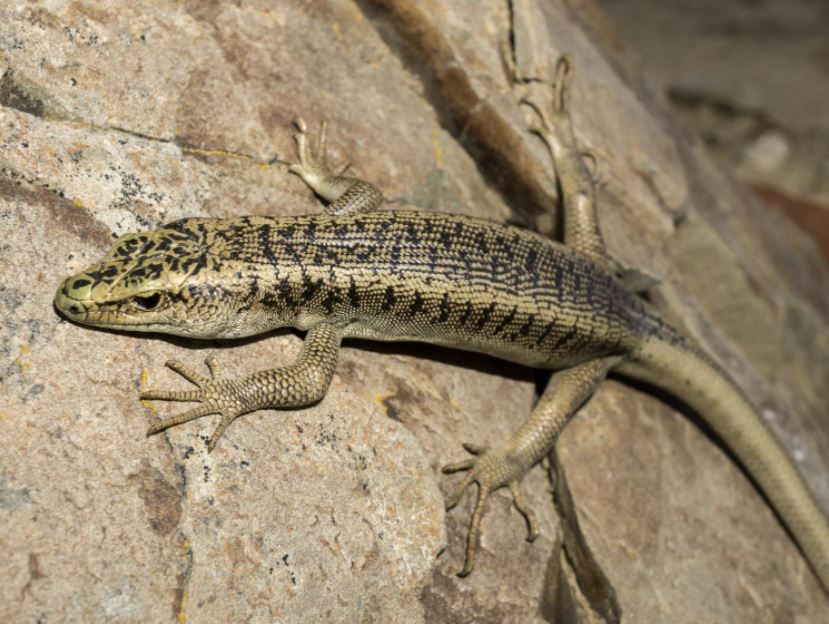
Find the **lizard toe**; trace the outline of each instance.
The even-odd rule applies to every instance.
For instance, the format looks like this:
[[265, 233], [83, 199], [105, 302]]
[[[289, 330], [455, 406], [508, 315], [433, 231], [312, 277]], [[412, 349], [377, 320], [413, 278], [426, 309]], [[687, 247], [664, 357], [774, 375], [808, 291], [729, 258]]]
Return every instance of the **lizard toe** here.
[[509, 453], [507, 449], [498, 449], [494, 450], [470, 444], [463, 444], [464, 448], [475, 456], [458, 462], [448, 464], [442, 467], [442, 472], [446, 474], [464, 471], [468, 471], [451, 495], [446, 498], [446, 510], [454, 508], [472, 483], [477, 483], [478, 491], [467, 534], [466, 556], [464, 566], [459, 576], [467, 576], [473, 570], [481, 531], [480, 526], [487, 499], [492, 492], [502, 487], [509, 487], [515, 506], [524, 517], [528, 527], [528, 540], [532, 541], [538, 536], [539, 532], [535, 515], [526, 503], [519, 488], [520, 481], [526, 471], [526, 467]]

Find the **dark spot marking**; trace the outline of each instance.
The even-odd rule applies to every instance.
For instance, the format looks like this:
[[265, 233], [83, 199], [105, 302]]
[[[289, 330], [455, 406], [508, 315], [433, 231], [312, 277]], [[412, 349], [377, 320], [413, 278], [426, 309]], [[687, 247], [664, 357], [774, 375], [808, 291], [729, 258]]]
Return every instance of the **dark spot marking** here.
[[444, 323], [448, 319], [449, 313], [449, 292], [444, 292], [440, 305], [440, 313], [437, 319], [437, 323]]
[[357, 308], [359, 304], [359, 295], [355, 280], [351, 278], [349, 286], [348, 296], [351, 307]]
[[406, 225], [407, 233], [409, 237], [410, 242], [414, 243], [418, 240], [417, 231], [414, 223], [410, 221]]
[[313, 299], [322, 286], [322, 280], [313, 280], [309, 278], [306, 278], [303, 283], [303, 291], [301, 297], [303, 301], [307, 302]]
[[292, 287], [290, 282], [286, 277], [279, 282], [277, 286], [277, 290], [283, 301], [290, 306], [293, 306], [295, 303], [293, 296], [293, 292]]
[[438, 255], [434, 249], [430, 249], [428, 259], [429, 272], [432, 273], [436, 272], [437, 268], [438, 259]]
[[490, 265], [493, 276], [497, 274], [501, 265], [498, 255], [492, 255], [490, 258]]
[[477, 323], [476, 328], [481, 329], [489, 320], [496, 307], [496, 302], [491, 302], [489, 306], [483, 311]]
[[485, 235], [483, 231], [479, 231], [477, 234], [476, 239], [481, 254], [486, 256], [489, 252], [489, 246]]
[[555, 341], [552, 346], [552, 350], [563, 346], [568, 342], [576, 335], [578, 330], [576, 325], [574, 325], [564, 334]]
[[536, 345], [540, 345], [543, 340], [548, 336], [553, 329], [555, 325], [555, 321], [550, 321], [544, 328], [536, 341]]
[[528, 271], [534, 271], [537, 258], [537, 250], [533, 248], [528, 252], [525, 266]]
[[466, 301], [465, 306], [464, 312], [463, 312], [458, 320], [459, 325], [462, 327], [465, 325], [469, 318], [473, 309], [472, 303], [470, 301]]
[[322, 305], [325, 310], [326, 314], [331, 314], [341, 300], [338, 290], [335, 288], [329, 288], [325, 297], [322, 302]]
[[415, 291], [414, 296], [414, 300], [410, 307], [409, 313], [413, 316], [417, 314], [421, 310], [423, 306], [423, 297], [419, 291]]
[[517, 306], [514, 306], [510, 312], [504, 317], [496, 327], [494, 331], [494, 335], [498, 335], [506, 326], [514, 320], [517, 310]]
[[394, 290], [392, 286], [388, 286], [385, 292], [383, 301], [381, 305], [381, 310], [385, 312], [389, 311], [394, 305], [396, 300]]
[[272, 249], [270, 236], [271, 234], [271, 229], [269, 225], [263, 225], [258, 229], [257, 234], [259, 239], [261, 252], [272, 266], [278, 266], [278, 261]]
[[147, 266], [147, 271], [149, 279], [158, 279], [161, 275], [163, 267], [161, 263], [154, 263]]
[[442, 230], [439, 235], [439, 240], [448, 251], [452, 245], [452, 238], [449, 232], [445, 230]]
[[535, 318], [535, 314], [530, 314], [525, 322], [518, 331], [519, 335], [525, 336], [529, 335]]

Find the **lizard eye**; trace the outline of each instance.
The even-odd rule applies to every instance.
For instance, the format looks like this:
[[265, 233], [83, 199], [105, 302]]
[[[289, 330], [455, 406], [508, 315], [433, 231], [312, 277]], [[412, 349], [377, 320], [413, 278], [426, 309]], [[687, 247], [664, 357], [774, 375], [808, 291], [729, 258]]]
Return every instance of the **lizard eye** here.
[[132, 298], [132, 304], [142, 310], [148, 311], [152, 310], [158, 306], [161, 300], [161, 293], [157, 292], [144, 296], [136, 296]]

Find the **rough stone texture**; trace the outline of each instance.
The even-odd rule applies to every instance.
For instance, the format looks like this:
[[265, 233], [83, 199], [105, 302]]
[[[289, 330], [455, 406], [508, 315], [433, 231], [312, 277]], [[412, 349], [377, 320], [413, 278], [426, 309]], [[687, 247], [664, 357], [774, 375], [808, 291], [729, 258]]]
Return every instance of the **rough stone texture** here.
[[[329, 119], [334, 160], [352, 156], [356, 172], [377, 183], [394, 203], [514, 220], [550, 231], [554, 184], [544, 152], [525, 128], [502, 54], [515, 18], [514, 46], [520, 70], [545, 68], [562, 51], [572, 51], [578, 64], [574, 95], [576, 133], [601, 162], [603, 229], [614, 257], [664, 279], [652, 296], [663, 309], [718, 356], [759, 404], [822, 498], [829, 502], [827, 411], [829, 283], [825, 264], [796, 228], [758, 206], [711, 164], [698, 145], [675, 130], [599, 12], [591, 4], [441, 2], [320, 3], [31, 3], [0, 8], [0, 307], [0, 379], [2, 383], [0, 477], [0, 621], [552, 622], [553, 613], [595, 622], [562, 555], [546, 475], [536, 468], [523, 483], [529, 502], [538, 512], [543, 536], [528, 545], [523, 521], [503, 491], [490, 500], [477, 569], [469, 579], [458, 579], [471, 499], [445, 517], [436, 468], [463, 455], [460, 441], [495, 444], [518, 425], [533, 403], [534, 373], [483, 358], [417, 346], [359, 344], [346, 347], [329, 393], [319, 405], [299, 412], [260, 412], [239, 418], [210, 457], [203, 443], [213, 424], [209, 417], [146, 440], [145, 427], [172, 407], [137, 402], [138, 387], [186, 384], [160, 365], [171, 356], [198, 366], [209, 353], [238, 374], [291, 361], [300, 344], [290, 333], [237, 343], [199, 343], [88, 330], [59, 320], [50, 303], [58, 281], [100, 256], [113, 236], [190, 215], [298, 214], [319, 209], [308, 190], [285, 170], [292, 153], [290, 118]], [[683, 415], [638, 390], [610, 381], [566, 432], [559, 445], [583, 530], [616, 591], [627, 621], [815, 621], [828, 602], [775, 517], [727, 455]]]

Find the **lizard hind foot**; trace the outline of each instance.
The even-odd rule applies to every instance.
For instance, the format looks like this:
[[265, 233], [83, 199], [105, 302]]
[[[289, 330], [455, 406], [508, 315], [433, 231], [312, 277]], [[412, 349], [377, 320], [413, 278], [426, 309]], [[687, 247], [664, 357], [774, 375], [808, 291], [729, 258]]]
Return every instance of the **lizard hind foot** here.
[[551, 141], [551, 135], [570, 126], [570, 103], [571, 81], [573, 73], [573, 62], [570, 54], [564, 54], [558, 60], [555, 71], [555, 76], [551, 84], [552, 92], [552, 101], [549, 107], [538, 104], [536, 100], [530, 96], [523, 96], [519, 102], [531, 108], [537, 117], [537, 121], [532, 122], [529, 127], [530, 131], [540, 136], [547, 142]]
[[539, 531], [535, 515], [526, 503], [519, 487], [520, 482], [527, 469], [520, 462], [504, 449], [491, 450], [487, 448], [464, 443], [463, 448], [475, 457], [442, 466], [443, 474], [465, 471], [468, 472], [452, 494], [446, 499], [446, 509], [450, 510], [456, 506], [469, 486], [474, 482], [478, 485], [477, 499], [473, 510], [467, 535], [467, 542], [464, 566], [458, 576], [465, 577], [473, 570], [480, 537], [480, 526], [487, 498], [495, 490], [505, 486], [510, 489], [515, 507], [525, 518], [528, 528], [528, 541], [532, 541], [538, 536]]

